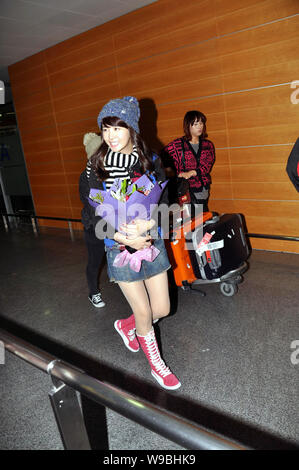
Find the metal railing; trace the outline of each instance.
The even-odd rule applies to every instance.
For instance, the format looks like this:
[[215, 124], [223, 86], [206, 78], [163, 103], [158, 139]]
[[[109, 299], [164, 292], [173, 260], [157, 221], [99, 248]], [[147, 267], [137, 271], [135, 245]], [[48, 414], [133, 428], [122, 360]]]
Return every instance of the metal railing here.
[[15, 214], [2, 213], [2, 217], [5, 229], [7, 232], [9, 229], [9, 217], [17, 217], [21, 218], [26, 217], [30, 218], [34, 234], [38, 236], [38, 228], [36, 222], [37, 219], [54, 220], [60, 221], [64, 221], [68, 223], [70, 234], [72, 241], [74, 240], [74, 234], [72, 224], [72, 222], [76, 222], [81, 223], [81, 219], [69, 218], [65, 218], [46, 216], [37, 216], [32, 213], [33, 214], [24, 214], [26, 213], [18, 214], [13, 213]]
[[[51, 220], [64, 221], [68, 222], [70, 233], [71, 239], [74, 240], [74, 234], [72, 226], [72, 222], [77, 222], [81, 223], [81, 219], [69, 218], [65, 218], [45, 216], [39, 216], [32, 214], [12, 214], [2, 213], [3, 220], [6, 231], [8, 231], [9, 227], [8, 217], [30, 217], [34, 233], [36, 235], [38, 234], [38, 230], [36, 222], [37, 219], [46, 219]], [[245, 233], [246, 236], [250, 238], [258, 238], [278, 240], [287, 241], [299, 241], [299, 237], [283, 235], [262, 234], [252, 233]]]
[[200, 427], [180, 417], [163, 410], [148, 402], [142, 400], [112, 385], [100, 381], [73, 366], [62, 361], [42, 350], [0, 328], [0, 339], [3, 343], [6, 350], [51, 376], [53, 384], [49, 396], [65, 449], [73, 450], [91, 450], [81, 410], [76, 392], [80, 393], [98, 403], [113, 410], [118, 413], [155, 432], [189, 450], [246, 450], [246, 448], [206, 429]]

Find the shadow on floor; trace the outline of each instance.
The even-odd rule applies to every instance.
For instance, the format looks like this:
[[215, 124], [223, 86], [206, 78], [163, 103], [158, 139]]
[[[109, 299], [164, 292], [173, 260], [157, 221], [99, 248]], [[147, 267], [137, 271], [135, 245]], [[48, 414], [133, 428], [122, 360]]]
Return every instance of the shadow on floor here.
[[[238, 442], [251, 449], [264, 450], [299, 450], [298, 446], [261, 430], [253, 426], [230, 417], [220, 412], [202, 406], [192, 400], [176, 396], [174, 392], [169, 392], [151, 385], [116, 368], [112, 368], [93, 359], [81, 353], [77, 350], [65, 346], [55, 341], [4, 317], [0, 315], [0, 328], [1, 328], [48, 353], [83, 370], [89, 375], [103, 382], [107, 382], [123, 390], [179, 416], [209, 430], [222, 435], [229, 439]], [[87, 398], [82, 396], [82, 407], [84, 418], [92, 449], [97, 450], [108, 450], [108, 441], [105, 408]]]

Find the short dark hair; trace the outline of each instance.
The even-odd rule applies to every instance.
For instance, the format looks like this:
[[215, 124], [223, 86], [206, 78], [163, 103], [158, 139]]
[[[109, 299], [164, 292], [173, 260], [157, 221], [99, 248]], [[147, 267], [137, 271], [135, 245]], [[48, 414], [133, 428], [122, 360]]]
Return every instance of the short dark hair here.
[[191, 140], [192, 137], [190, 131], [190, 126], [191, 126], [197, 121], [201, 121], [203, 124], [203, 131], [201, 137], [205, 139], [208, 135], [206, 131], [206, 123], [207, 119], [205, 115], [201, 112], [196, 110], [192, 110], [187, 112], [184, 117], [183, 124], [183, 129], [187, 140]]

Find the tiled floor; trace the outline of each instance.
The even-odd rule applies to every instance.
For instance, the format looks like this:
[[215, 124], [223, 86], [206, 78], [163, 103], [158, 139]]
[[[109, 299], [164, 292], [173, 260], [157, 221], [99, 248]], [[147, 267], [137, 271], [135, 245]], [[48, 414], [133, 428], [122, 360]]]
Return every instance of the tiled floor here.
[[[167, 392], [160, 388], [151, 376], [143, 353], [134, 354], [126, 349], [113, 327], [114, 319], [129, 316], [130, 310], [117, 285], [108, 282], [105, 266], [101, 276], [101, 288], [107, 307], [97, 310], [88, 302], [85, 276], [86, 250], [80, 232], [72, 242], [67, 231], [54, 229], [43, 230], [38, 237], [33, 236], [30, 227], [8, 233], [0, 230], [1, 256], [0, 327], [5, 328], [68, 362], [79, 366], [95, 377], [114, 384], [131, 393], [254, 448], [285, 448], [299, 445], [298, 402], [298, 380], [299, 364], [291, 363], [291, 343], [299, 338], [299, 255], [259, 251], [252, 251], [250, 266], [236, 296], [224, 298], [217, 284], [204, 287], [206, 298], [196, 293], [185, 293], [181, 290], [172, 290], [172, 311], [170, 316], [159, 322], [156, 332], [161, 341], [163, 357], [182, 381], [182, 387], [176, 392]], [[51, 384], [48, 376], [6, 352], [5, 365], [0, 365], [0, 449], [61, 449], [62, 445], [47, 394]], [[110, 449], [180, 449], [179, 446], [112, 412], [107, 409], [108, 439]], [[95, 425], [98, 409], [85, 400], [83, 406], [93, 448], [100, 449], [108, 444]]]

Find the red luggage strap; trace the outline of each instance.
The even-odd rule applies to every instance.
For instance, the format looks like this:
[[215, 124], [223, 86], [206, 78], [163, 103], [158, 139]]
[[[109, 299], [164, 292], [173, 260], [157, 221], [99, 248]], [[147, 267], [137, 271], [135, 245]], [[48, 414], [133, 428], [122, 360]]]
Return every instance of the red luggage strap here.
[[206, 253], [207, 262], [210, 263], [212, 262], [211, 254], [210, 250], [207, 250]]

